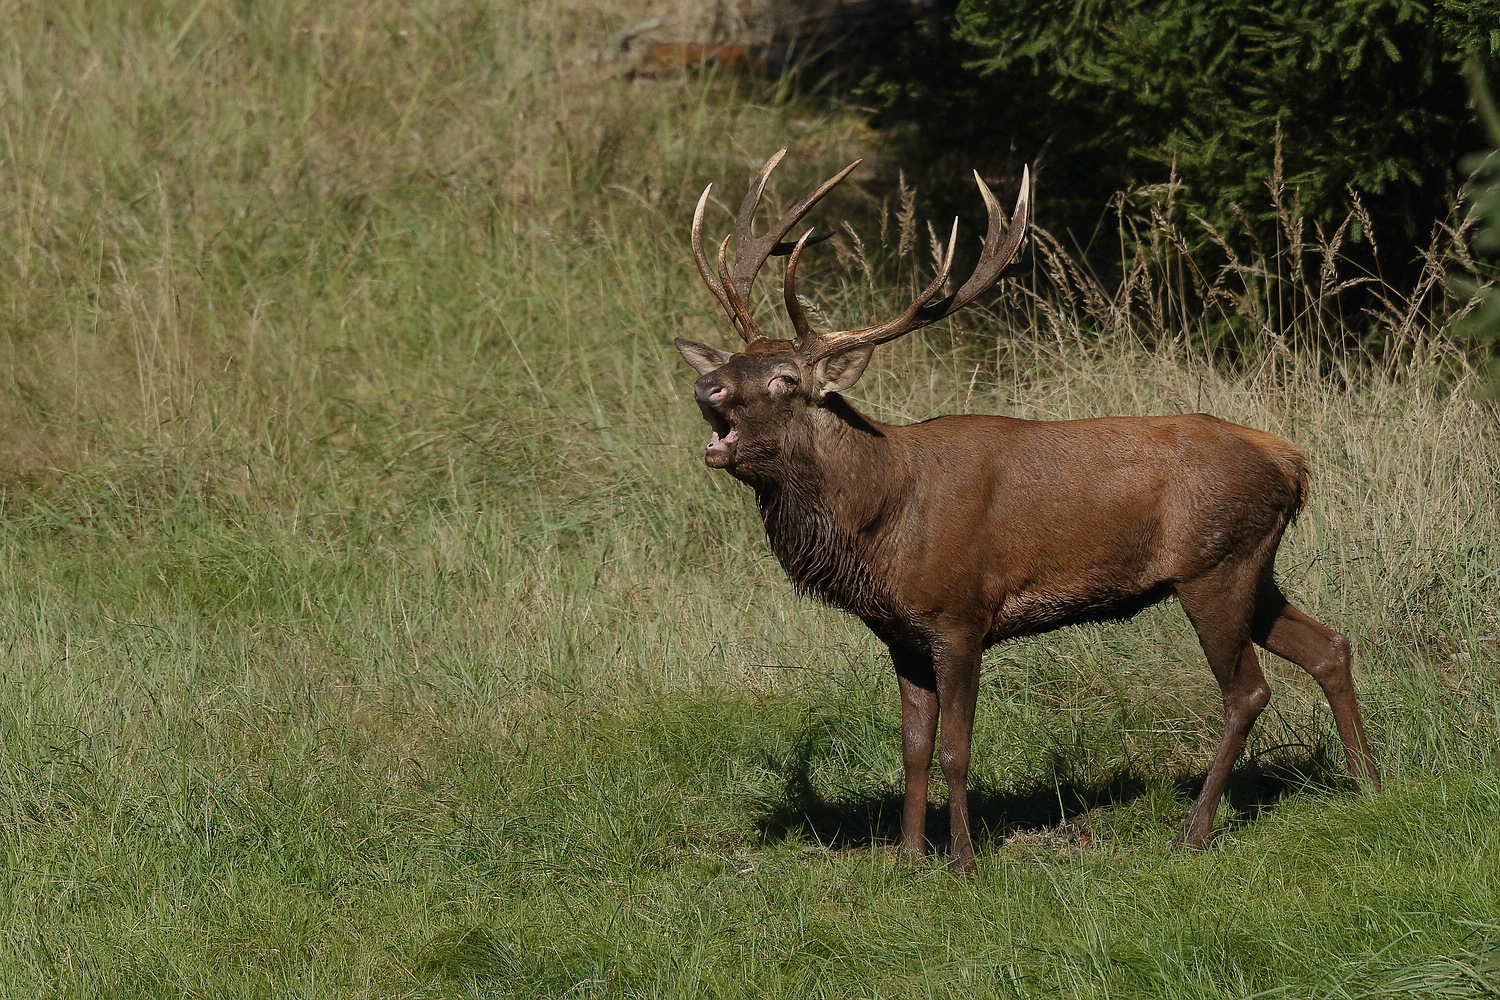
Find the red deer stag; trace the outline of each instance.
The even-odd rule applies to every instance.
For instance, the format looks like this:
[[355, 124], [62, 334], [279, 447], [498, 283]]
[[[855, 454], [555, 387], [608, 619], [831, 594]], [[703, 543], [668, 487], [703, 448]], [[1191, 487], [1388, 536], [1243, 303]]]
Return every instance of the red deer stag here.
[[[933, 280], [899, 316], [883, 324], [841, 332], [814, 331], [795, 291], [796, 271], [811, 232], [790, 245], [781, 241], [808, 211], [859, 164], [857, 160], [796, 203], [761, 237], [752, 236], [752, 222], [769, 176], [786, 151], [782, 149], [758, 171], [713, 265], [704, 250], [702, 232], [711, 185], [698, 201], [690, 236], [698, 270], [746, 346], [737, 354], [678, 338], [675, 346], [697, 373], [694, 396], [712, 431], [704, 460], [753, 488], [771, 547], [797, 589], [860, 617], [890, 649], [901, 690], [905, 787], [900, 850], [921, 855], [935, 736], [950, 799], [952, 866], [973, 870], [966, 785], [982, 651], [1007, 637], [1043, 633], [1069, 624], [1124, 618], [1174, 594], [1184, 608], [1222, 691], [1225, 727], [1218, 751], [1176, 842], [1196, 847], [1208, 840], [1227, 778], [1270, 694], [1253, 643], [1307, 669], [1326, 694], [1354, 776], [1373, 789], [1380, 784], [1352, 684], [1349, 640], [1290, 605], [1272, 576], [1279, 539], [1307, 497], [1308, 470], [1300, 450], [1275, 436], [1202, 414], [1047, 421], [956, 414], [901, 427], [864, 417], [840, 395], [859, 379], [877, 346], [953, 314], [994, 285], [1026, 237], [1029, 209], [1027, 175], [1008, 228], [992, 192], [975, 174], [990, 217], [980, 259], [969, 280], [945, 296], [953, 240]], [[788, 254], [783, 299], [797, 338], [777, 341], [764, 334], [749, 311], [752, 281], [772, 254]]]

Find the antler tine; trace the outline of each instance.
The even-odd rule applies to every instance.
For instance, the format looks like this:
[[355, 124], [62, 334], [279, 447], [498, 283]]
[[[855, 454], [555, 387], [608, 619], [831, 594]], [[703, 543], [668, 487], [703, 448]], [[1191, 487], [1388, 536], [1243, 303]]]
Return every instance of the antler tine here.
[[739, 258], [739, 250], [747, 243], [752, 242], [751, 234], [754, 214], [771, 174], [787, 153], [787, 148], [782, 148], [765, 161], [752, 180], [743, 199], [736, 217], [735, 235], [737, 240], [737, 265]]
[[731, 302], [726, 294], [724, 286], [711, 266], [703, 246], [703, 228], [705, 208], [713, 186], [709, 184], [702, 193], [697, 203], [693, 217], [691, 232], [691, 243], [695, 261], [701, 277], [712, 293], [733, 320], [734, 312]]
[[997, 281], [1001, 273], [1014, 257], [1025, 237], [1029, 224], [1029, 167], [1023, 170], [1020, 194], [1009, 227], [1004, 225], [1002, 211], [994, 195], [976, 171], [975, 179], [987, 208], [988, 226], [979, 261], [971, 275], [957, 291], [936, 301], [930, 301], [946, 281], [957, 235], [957, 222], [937, 277], [899, 316], [883, 324], [856, 330], [822, 333], [811, 331], [799, 337], [798, 348], [811, 362], [860, 346], [884, 343], [921, 328], [960, 310]]
[[749, 287], [767, 259], [777, 252], [786, 253], [792, 248], [780, 242], [806, 213], [863, 162], [857, 159], [793, 205], [762, 237], [751, 237], [753, 216], [770, 173], [779, 162], [786, 150], [782, 150], [768, 161], [754, 180], [737, 217], [734, 279], [743, 297], [747, 297]]
[[[736, 331], [748, 342], [766, 337], [750, 314], [748, 305], [752, 284], [769, 256], [789, 254], [794, 247], [781, 241], [808, 211], [863, 161], [856, 160], [795, 204], [760, 238], [753, 237], [754, 216], [770, 176], [787, 152], [784, 147], [766, 160], [755, 175], [737, 213], [735, 229], [732, 235], [735, 261], [732, 270], [725, 267], [724, 258], [728, 241], [721, 247], [719, 267], [716, 272], [709, 260], [702, 243], [703, 213], [712, 187], [706, 188], [699, 200], [693, 217], [692, 243], [695, 260], [701, 277], [724, 309]], [[827, 235], [804, 238], [803, 242], [816, 242], [826, 239]]]
[[1003, 227], [1002, 211], [992, 191], [976, 171], [973, 176], [987, 207], [988, 227], [980, 261], [972, 275], [955, 294], [952, 310], [962, 308], [997, 281], [1001, 273], [1014, 257], [1029, 228], [1029, 167], [1023, 167], [1020, 193], [1008, 227]]
[[783, 289], [785, 306], [797, 336], [797, 344], [800, 351], [804, 343], [812, 343], [818, 335], [812, 328], [795, 290], [795, 273], [803, 251], [814, 231], [810, 228], [796, 243], [789, 256], [784, 275]]
[[788, 232], [821, 200], [859, 166], [862, 160], [855, 160], [793, 205], [759, 238], [752, 236], [754, 215], [770, 175], [786, 153], [784, 148], [767, 160], [755, 177], [738, 213], [734, 235], [735, 260], [730, 280], [741, 301], [748, 302], [752, 284], [769, 256], [791, 252], [792, 246], [781, 242]]
[[732, 324], [736, 330], [747, 343], [766, 338], [764, 333], [756, 325], [746, 303], [730, 278], [726, 261], [727, 253], [731, 238], [727, 235], [720, 244], [717, 261], [720, 286], [725, 292], [726, 305]]

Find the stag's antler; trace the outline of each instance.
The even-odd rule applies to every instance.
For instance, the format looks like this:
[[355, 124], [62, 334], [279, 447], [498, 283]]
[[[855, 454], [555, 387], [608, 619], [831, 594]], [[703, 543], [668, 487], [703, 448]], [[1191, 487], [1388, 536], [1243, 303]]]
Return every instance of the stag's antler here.
[[940, 262], [936, 277], [899, 316], [883, 324], [856, 330], [820, 333], [812, 329], [795, 291], [795, 272], [803, 249], [811, 233], [806, 234], [792, 249], [785, 273], [784, 286], [785, 305], [797, 334], [797, 350], [811, 362], [861, 346], [885, 343], [937, 321], [961, 309], [994, 284], [1017, 253], [1025, 237], [1029, 222], [1029, 169], [1023, 169], [1021, 189], [1009, 227], [1004, 226], [1000, 207], [994, 195], [976, 171], [975, 180], [987, 207], [988, 227], [979, 261], [969, 279], [955, 292], [935, 301], [931, 301], [947, 282], [958, 231], [957, 219], [947, 248]]
[[[863, 162], [857, 159], [794, 205], [760, 238], [751, 236], [754, 216], [769, 176], [787, 152], [784, 147], [769, 158], [756, 174], [738, 212], [734, 233], [720, 244], [716, 269], [711, 265], [703, 246], [702, 233], [704, 212], [713, 185], [706, 187], [697, 204], [692, 223], [692, 246], [697, 266], [704, 281], [723, 307], [735, 329], [747, 343], [765, 337], [750, 313], [748, 303], [753, 282], [766, 261], [771, 255], [785, 255], [793, 251], [793, 245], [781, 241], [812, 207]], [[726, 259], [731, 238], [735, 246], [733, 271], [726, 266]], [[826, 237], [809, 238], [810, 232], [797, 245], [815, 242]]]

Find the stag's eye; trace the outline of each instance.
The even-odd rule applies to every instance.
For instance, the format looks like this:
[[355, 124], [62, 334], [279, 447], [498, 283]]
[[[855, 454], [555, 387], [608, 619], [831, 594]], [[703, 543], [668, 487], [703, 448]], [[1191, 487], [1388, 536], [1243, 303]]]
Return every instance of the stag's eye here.
[[771, 378], [768, 388], [773, 395], [784, 395], [793, 391], [799, 383], [798, 376], [788, 373], [779, 373]]

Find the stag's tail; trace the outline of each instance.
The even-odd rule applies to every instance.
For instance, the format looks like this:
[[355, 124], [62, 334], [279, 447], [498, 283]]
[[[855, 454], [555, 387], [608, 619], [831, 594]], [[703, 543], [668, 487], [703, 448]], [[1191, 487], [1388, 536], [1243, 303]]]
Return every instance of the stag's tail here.
[[1282, 469], [1294, 491], [1295, 500], [1288, 514], [1288, 524], [1293, 524], [1310, 497], [1310, 474], [1305, 456], [1300, 450], [1288, 444], [1284, 453], [1278, 456], [1278, 464]]
[[1300, 449], [1280, 437], [1261, 431], [1247, 428], [1249, 441], [1271, 460], [1284, 477], [1292, 498], [1287, 513], [1289, 525], [1294, 521], [1310, 498], [1310, 473], [1305, 454]]

